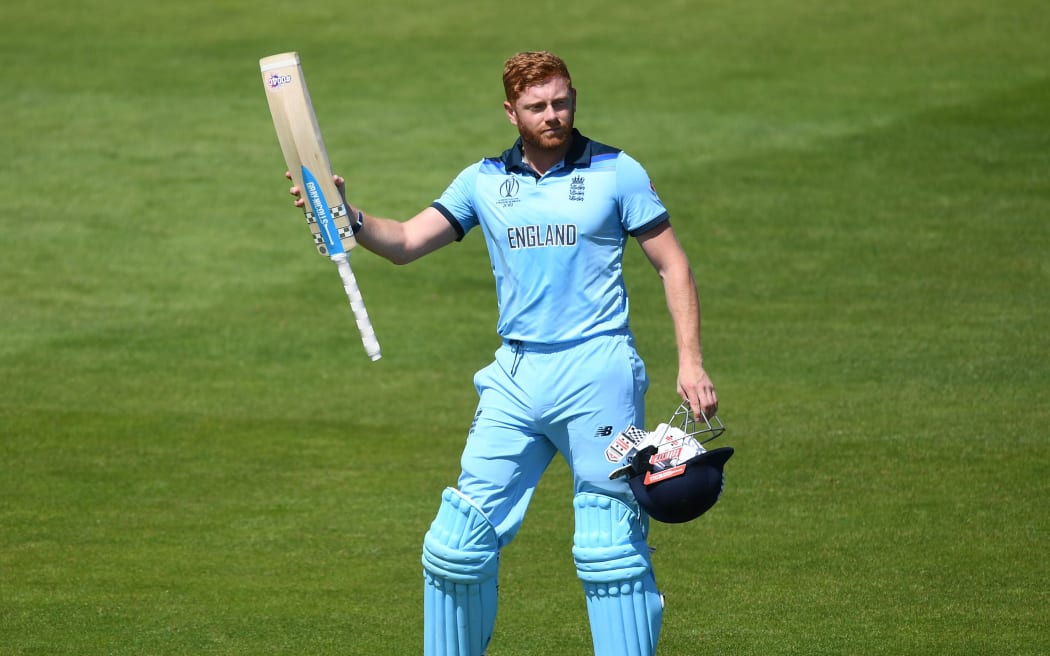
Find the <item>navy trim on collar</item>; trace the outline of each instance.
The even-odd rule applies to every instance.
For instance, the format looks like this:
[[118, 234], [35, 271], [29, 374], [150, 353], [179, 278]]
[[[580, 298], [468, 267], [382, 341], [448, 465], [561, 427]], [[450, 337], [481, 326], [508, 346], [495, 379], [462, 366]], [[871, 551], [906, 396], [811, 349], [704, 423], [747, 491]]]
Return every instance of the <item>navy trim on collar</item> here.
[[[572, 132], [572, 142], [564, 160], [566, 168], [586, 168], [590, 166], [592, 158], [598, 155], [618, 153], [622, 150], [592, 140], [581, 134], [575, 127]], [[535, 175], [535, 171], [523, 161], [523, 140], [519, 137], [511, 148], [503, 152], [498, 159], [502, 161], [507, 172], [518, 171]]]

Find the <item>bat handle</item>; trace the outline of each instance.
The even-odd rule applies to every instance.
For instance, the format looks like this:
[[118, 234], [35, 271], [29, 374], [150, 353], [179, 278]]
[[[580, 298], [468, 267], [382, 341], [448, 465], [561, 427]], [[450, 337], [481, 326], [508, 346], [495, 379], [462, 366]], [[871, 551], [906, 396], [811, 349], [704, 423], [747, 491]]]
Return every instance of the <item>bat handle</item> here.
[[349, 263], [348, 253], [331, 254], [330, 258], [336, 265], [359, 330], [365, 350], [372, 361], [378, 361], [381, 357], [381, 350], [362, 298], [357, 282]]

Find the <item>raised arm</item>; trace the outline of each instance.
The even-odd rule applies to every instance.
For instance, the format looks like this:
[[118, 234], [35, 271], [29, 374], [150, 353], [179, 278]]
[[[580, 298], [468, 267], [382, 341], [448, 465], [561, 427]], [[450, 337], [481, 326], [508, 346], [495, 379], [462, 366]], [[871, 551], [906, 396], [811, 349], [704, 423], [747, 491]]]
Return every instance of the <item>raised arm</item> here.
[[[361, 227], [355, 234], [355, 238], [361, 246], [396, 264], [407, 264], [456, 240], [457, 233], [445, 217], [433, 207], [428, 207], [406, 221], [376, 217], [360, 211]], [[351, 224], [358, 222], [358, 209], [346, 200], [344, 179], [336, 175], [335, 182], [351, 215]], [[304, 202], [299, 189], [293, 186], [289, 192], [296, 198], [295, 205], [299, 208]]]
[[700, 323], [701, 319], [700, 307], [695, 280], [686, 255], [669, 223], [666, 222], [637, 237], [643, 251], [662, 279], [665, 294], [675, 333], [679, 364], [677, 385], [680, 396], [689, 403], [694, 415], [699, 416], [701, 411], [710, 418], [718, 411], [718, 401], [714, 386], [703, 366]]

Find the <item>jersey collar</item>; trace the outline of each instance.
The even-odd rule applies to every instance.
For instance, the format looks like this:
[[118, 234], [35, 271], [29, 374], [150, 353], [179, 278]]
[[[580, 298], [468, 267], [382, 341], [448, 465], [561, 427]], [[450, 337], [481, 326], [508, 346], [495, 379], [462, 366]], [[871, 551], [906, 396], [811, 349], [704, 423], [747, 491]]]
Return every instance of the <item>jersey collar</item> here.
[[[590, 166], [592, 154], [592, 141], [573, 127], [572, 136], [572, 142], [561, 167], [553, 167], [552, 171], [558, 168], [585, 168]], [[507, 172], [520, 172], [535, 175], [535, 171], [524, 162], [523, 155], [523, 140], [519, 137], [511, 148], [505, 151], [501, 157]]]

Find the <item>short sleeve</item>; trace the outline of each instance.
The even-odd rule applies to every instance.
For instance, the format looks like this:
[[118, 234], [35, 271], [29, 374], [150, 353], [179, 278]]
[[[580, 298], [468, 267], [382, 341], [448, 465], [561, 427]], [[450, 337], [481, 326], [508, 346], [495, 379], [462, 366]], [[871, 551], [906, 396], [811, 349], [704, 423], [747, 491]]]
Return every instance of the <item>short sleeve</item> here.
[[647, 173], [640, 163], [625, 153], [621, 153], [617, 163], [617, 193], [620, 204], [622, 222], [625, 230], [634, 237], [670, 219], [669, 215]]

